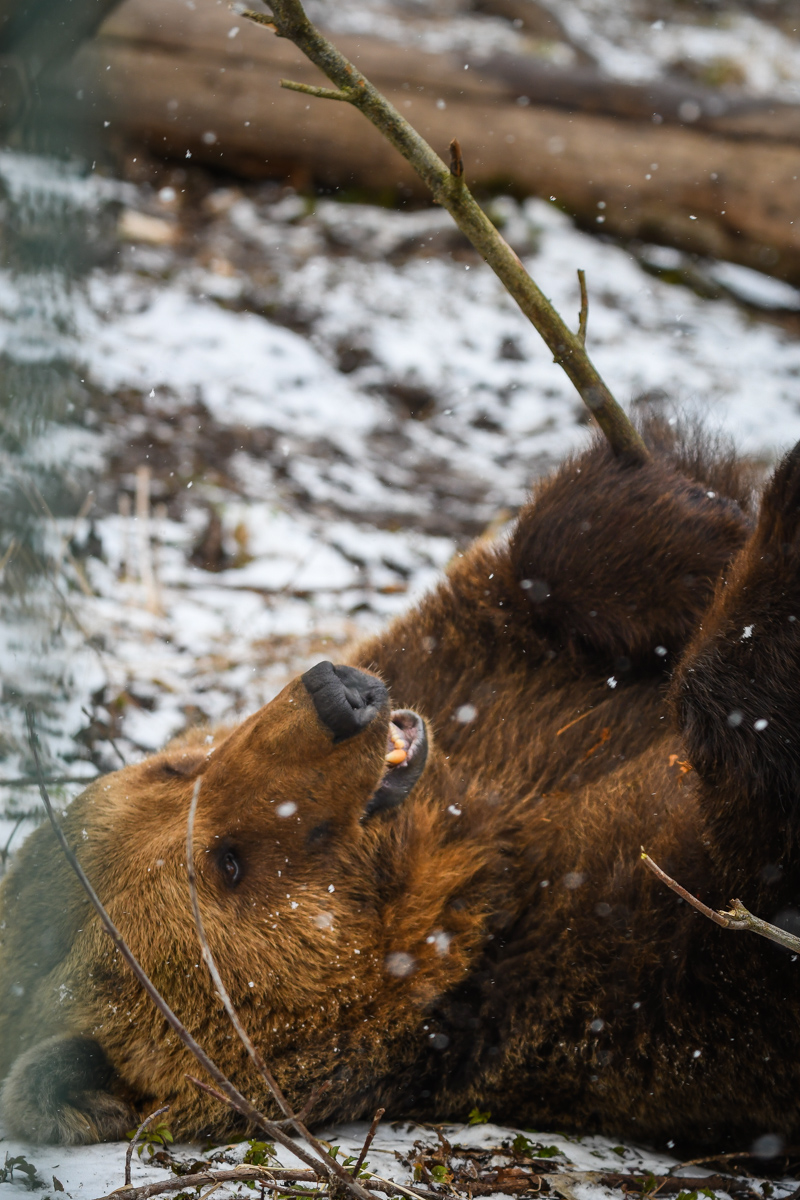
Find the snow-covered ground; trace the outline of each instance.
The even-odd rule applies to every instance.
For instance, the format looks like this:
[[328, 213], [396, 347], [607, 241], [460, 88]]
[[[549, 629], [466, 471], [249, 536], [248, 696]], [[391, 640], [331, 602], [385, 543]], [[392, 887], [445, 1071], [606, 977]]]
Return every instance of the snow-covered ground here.
[[[599, 1136], [581, 1138], [549, 1133], [540, 1135], [490, 1124], [425, 1126], [388, 1121], [380, 1127], [366, 1158], [368, 1172], [384, 1180], [429, 1188], [430, 1180], [422, 1180], [414, 1165], [440, 1150], [439, 1132], [452, 1146], [454, 1164], [469, 1151], [477, 1152], [479, 1165], [496, 1170], [512, 1166], [521, 1157], [512, 1153], [512, 1142], [521, 1136], [531, 1144], [528, 1154], [544, 1154], [542, 1162], [555, 1173], [551, 1181], [566, 1200], [603, 1200], [619, 1194], [602, 1179], [610, 1174], [681, 1174], [697, 1179], [714, 1173], [701, 1165], [684, 1167], [671, 1156], [634, 1146], [621, 1146]], [[51, 1180], [55, 1176], [71, 1200], [95, 1200], [119, 1188], [124, 1181], [125, 1145], [114, 1144], [83, 1148], [46, 1147], [5, 1140], [0, 1141], [0, 1155], [20, 1156], [37, 1169], [39, 1179], [52, 1193]], [[317, 1132], [319, 1138], [339, 1148], [340, 1160], [358, 1156], [369, 1128], [368, 1124], [356, 1123]], [[241, 1163], [249, 1145], [241, 1143], [214, 1154], [198, 1146], [180, 1146], [174, 1152], [179, 1161], [191, 1163], [200, 1157], [218, 1169]], [[138, 1186], [167, 1179], [169, 1167], [150, 1162], [147, 1149], [141, 1159], [133, 1155], [132, 1184]], [[301, 1165], [289, 1151], [279, 1146], [270, 1164], [296, 1168]], [[0, 1199], [5, 1200], [20, 1196], [20, 1183], [0, 1183]], [[794, 1183], [773, 1180], [774, 1195], [782, 1198]], [[242, 1195], [244, 1184], [226, 1187], [227, 1194]], [[504, 1199], [509, 1193], [494, 1193]]]
[[[14, 267], [0, 272], [0, 345], [5, 366], [45, 378], [60, 403], [37, 417], [10, 403], [1, 451], [6, 486], [15, 479], [36, 517], [44, 569], [26, 592], [2, 592], [0, 780], [29, 775], [21, 700], [34, 698], [52, 775], [86, 778], [148, 752], [190, 722], [235, 719], [265, 702], [293, 675], [400, 612], [432, 584], [456, 547], [490, 525], [502, 529], [535, 478], [590, 436], [581, 403], [533, 330], [439, 209], [405, 212], [300, 197], [273, 185], [208, 188], [179, 173], [157, 192], [6, 154], [0, 158], [7, 216], [27, 222], [48, 203], [94, 227], [105, 250], [77, 278]], [[588, 350], [618, 399], [635, 409], [642, 401], [704, 414], [765, 465], [800, 436], [800, 295], [780, 283], [726, 264], [696, 264], [655, 246], [630, 251], [579, 233], [553, 205], [500, 198], [491, 210], [545, 292], [568, 319], [578, 320], [577, 268], [586, 269], [590, 293]], [[55, 1174], [70, 1195], [98, 1196], [122, 1183], [123, 1146], [73, 1150], [22, 1147], [0, 1140], [0, 1155], [23, 1153], [48, 1185]], [[569, 1142], [547, 1134], [575, 1169], [666, 1171], [666, 1158], [600, 1141]], [[13, 851], [40, 812], [35, 789], [16, 783], [0, 791], [0, 851]], [[381, 1130], [372, 1169], [408, 1181], [410, 1171], [393, 1157], [432, 1132]], [[447, 1132], [451, 1142], [498, 1146], [515, 1134], [487, 1125]], [[699, 277], [728, 290], [713, 302], [674, 280]], [[68, 498], [48, 516], [36, 497], [49, 479], [50, 494]], [[589, 1185], [564, 1178], [565, 1194], [585, 1199]], [[365, 1130], [331, 1133], [331, 1140], [356, 1146]], [[53, 790], [65, 802], [80, 786], [64, 783]], [[137, 1179], [160, 1174], [136, 1162]], [[0, 1198], [20, 1185], [3, 1183]]]

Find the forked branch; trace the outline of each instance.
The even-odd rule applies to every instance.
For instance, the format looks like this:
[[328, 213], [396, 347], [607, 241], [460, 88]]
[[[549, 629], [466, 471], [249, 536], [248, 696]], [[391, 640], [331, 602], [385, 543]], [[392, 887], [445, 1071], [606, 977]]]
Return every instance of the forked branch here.
[[450, 144], [451, 161], [448, 166], [406, 120], [370, 82], [316, 28], [305, 14], [300, 0], [270, 0], [271, 18], [251, 11], [243, 15], [293, 42], [334, 84], [336, 91], [283, 80], [281, 86], [323, 98], [345, 101], [360, 110], [410, 164], [432, 192], [435, 202], [447, 209], [462, 232], [490, 266], [545, 341], [558, 364], [564, 369], [600, 426], [615, 453], [630, 462], [643, 463], [649, 456], [646, 446], [588, 357], [582, 335], [586, 330], [571, 331], [524, 268], [520, 260], [478, 204], [465, 184], [462, 152], [457, 140]]
[[755, 916], [737, 899], [731, 900], [729, 910], [712, 910], [665, 872], [642, 848], [641, 858], [647, 868], [661, 881], [700, 913], [721, 927], [732, 931], [753, 932], [800, 955], [800, 938]]

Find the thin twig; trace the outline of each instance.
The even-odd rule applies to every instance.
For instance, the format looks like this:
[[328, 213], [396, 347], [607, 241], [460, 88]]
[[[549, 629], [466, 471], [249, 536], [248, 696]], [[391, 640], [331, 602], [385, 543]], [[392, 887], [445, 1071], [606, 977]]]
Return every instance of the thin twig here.
[[217, 1089], [189, 1073], [185, 1073], [184, 1077], [199, 1089], [210, 1095], [219, 1101], [228, 1104], [227, 1098]]
[[588, 293], [586, 283], [585, 271], [578, 268], [577, 273], [580, 289], [581, 303], [579, 317], [579, 322], [578, 337], [585, 346], [588, 317]]
[[300, 1118], [293, 1110], [257, 1048], [244, 1027], [221, 977], [207, 939], [198, 900], [193, 852], [194, 824], [202, 780], [202, 775], [195, 782], [188, 815], [186, 845], [187, 875], [194, 919], [203, 958], [211, 976], [215, 990], [223, 1005], [236, 1033], [286, 1119], [286, 1124], [292, 1127], [314, 1150], [322, 1161], [328, 1176], [335, 1175], [363, 1200], [367, 1200], [366, 1195], [346, 1170], [309, 1131]]
[[143, 1132], [152, 1120], [168, 1111], [170, 1105], [164, 1105], [152, 1113], [144, 1119], [137, 1129], [126, 1151], [125, 1170], [125, 1187], [131, 1187], [131, 1174], [132, 1156], [135, 1148]]
[[449, 144], [450, 156], [450, 162], [449, 167], [451, 175], [457, 178], [462, 178], [464, 173], [464, 167], [462, 153], [459, 139], [453, 138]]
[[[331, 1081], [327, 1080], [313, 1089], [304, 1105], [294, 1117], [292, 1121], [304, 1122], [315, 1106], [318, 1101], [324, 1093], [328, 1091], [331, 1086]], [[288, 1121], [279, 1121], [275, 1124], [283, 1125], [289, 1123]]]
[[[43, 776], [43, 782], [51, 786], [67, 784], [83, 784], [88, 785], [103, 776], [99, 773], [91, 777], [56, 776]], [[22, 786], [39, 786], [39, 779], [34, 776], [23, 776], [9, 779], [0, 779], [0, 787]]]
[[673, 1196], [690, 1192], [696, 1192], [706, 1188], [715, 1192], [724, 1191], [740, 1200], [760, 1200], [759, 1194], [751, 1187], [734, 1177], [727, 1175], [709, 1175], [702, 1177], [681, 1177], [644, 1175], [610, 1172], [595, 1179], [607, 1188], [622, 1189], [623, 1194], [644, 1196], [669, 1195]]
[[[292, 41], [335, 85], [334, 99], [345, 99], [364, 114], [409, 163], [431, 190], [435, 202], [447, 209], [463, 233], [494, 271], [548, 345], [557, 363], [564, 369], [605, 434], [615, 454], [638, 464], [650, 458], [645, 444], [591, 362], [579, 334], [571, 331], [526, 271], [521, 262], [472, 195], [462, 176], [453, 172], [399, 112], [387, 100], [310, 22], [299, 0], [270, 0], [270, 18], [246, 10], [242, 16], [273, 29], [278, 35]], [[331, 99], [327, 88], [310, 93]]]
[[254, 1107], [233, 1085], [188, 1031], [155, 987], [107, 913], [67, 840], [53, 810], [49, 795], [43, 781], [32, 707], [29, 703], [26, 710], [30, 744], [36, 767], [40, 794], [57, 839], [67, 859], [95, 909], [105, 930], [151, 1000], [182, 1042], [209, 1075], [218, 1084], [228, 1103], [254, 1126], [260, 1129], [272, 1140], [282, 1145], [313, 1170], [317, 1170], [319, 1164], [305, 1151]]
[[[302, 1109], [291, 1119], [280, 1120], [273, 1122], [277, 1126], [283, 1128], [289, 1125], [293, 1125], [294, 1121], [302, 1121], [310, 1112], [319, 1098], [330, 1086], [330, 1080], [314, 1089]], [[218, 1100], [227, 1103], [225, 1096], [216, 1089], [187, 1072], [184, 1077], [200, 1089], [211, 1095]]]
[[437, 1194], [397, 1183], [375, 1174], [371, 1173], [370, 1180], [366, 1181], [366, 1186], [378, 1186], [378, 1190], [385, 1192], [387, 1187], [392, 1189], [396, 1193], [400, 1193], [404, 1195], [417, 1198], [421, 1197], [427, 1200]]
[[696, 1165], [701, 1165], [707, 1162], [726, 1161], [756, 1157], [752, 1152], [740, 1151], [734, 1152], [710, 1154], [697, 1158], [676, 1164], [675, 1167], [670, 1168], [670, 1172], [680, 1168]]
[[313, 86], [281, 78], [280, 84], [282, 88], [321, 98], [353, 103], [354, 95], [350, 90], [343, 89], [339, 90]]
[[704, 916], [723, 928], [740, 931], [747, 928], [745, 923], [734, 920], [726, 914], [712, 909], [695, 897], [659, 867], [642, 848], [641, 857], [647, 868], [672, 890]]
[[659, 867], [642, 848], [641, 859], [652, 873], [700, 913], [721, 927], [729, 930], [753, 932], [800, 955], [800, 938], [755, 916], [737, 899], [730, 900], [730, 910], [713, 910], [695, 897]]
[[218, 1180], [204, 1193], [199, 1198], [199, 1200], [208, 1200], [208, 1198], [222, 1186], [223, 1181]]
[[270, 16], [253, 11], [247, 11], [244, 15], [254, 23], [262, 25], [274, 33], [278, 36], [283, 36], [279, 31], [276, 25]]
[[0, 874], [4, 872], [9, 856], [11, 843], [20, 826], [25, 819], [25, 813], [18, 816], [4, 847], [0, 851]]
[[[114, 751], [123, 767], [127, 765], [126, 761], [118, 747], [115, 740], [109, 732], [103, 740], [107, 741]], [[95, 719], [94, 715], [83, 705], [81, 711], [87, 718], [91, 724]], [[97, 778], [102, 777], [98, 774]]]
[[385, 1112], [385, 1108], [380, 1108], [376, 1111], [361, 1150], [352, 1171], [353, 1178], [357, 1178], [364, 1162], [370, 1146], [373, 1140], [380, 1122]]

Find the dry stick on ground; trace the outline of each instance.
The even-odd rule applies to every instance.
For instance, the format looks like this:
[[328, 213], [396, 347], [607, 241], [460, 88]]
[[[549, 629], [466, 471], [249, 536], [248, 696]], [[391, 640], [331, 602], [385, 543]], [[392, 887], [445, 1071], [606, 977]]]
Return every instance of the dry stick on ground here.
[[136, 1130], [134, 1135], [130, 1142], [126, 1153], [125, 1168], [125, 1188], [131, 1187], [131, 1169], [133, 1152], [142, 1134], [148, 1125], [157, 1117], [167, 1112], [170, 1105], [164, 1105], [145, 1118]]
[[299, 0], [269, 0], [272, 18], [251, 11], [241, 14], [292, 41], [336, 86], [336, 91], [283, 80], [281, 86], [309, 95], [347, 102], [359, 109], [412, 166], [431, 190], [436, 203], [447, 209], [462, 232], [491, 267], [552, 351], [555, 361], [564, 369], [600, 426], [615, 453], [629, 461], [642, 464], [649, 456], [646, 446], [590, 360], [580, 335], [571, 331], [523, 267], [521, 262], [477, 203], [465, 183], [461, 149], [457, 141], [450, 144], [451, 161], [449, 167], [377, 89], [317, 30], [307, 17]]
[[[310, 1191], [295, 1185], [318, 1183], [320, 1177], [311, 1171], [277, 1167], [243, 1165], [225, 1170], [212, 1169], [127, 1189], [118, 1189], [101, 1200], [114, 1200], [124, 1191], [124, 1200], [148, 1200], [153, 1196], [201, 1187], [207, 1184], [218, 1185], [231, 1182], [256, 1182], [281, 1195], [299, 1196]], [[591, 1170], [564, 1172], [556, 1167], [551, 1170], [536, 1173], [551, 1180], [551, 1190], [562, 1191], [565, 1174], [570, 1181], [595, 1184], [605, 1182], [607, 1186], [622, 1187], [632, 1194], [646, 1191], [655, 1178], [657, 1192], [673, 1195], [680, 1191], [697, 1190], [708, 1184], [716, 1190], [723, 1190], [743, 1200], [757, 1200], [757, 1194], [738, 1177], [722, 1174], [698, 1178], [613, 1173]], [[416, 1200], [442, 1200], [444, 1193], [403, 1185], [373, 1174], [364, 1184], [367, 1189], [392, 1197]], [[508, 1182], [485, 1183], [477, 1179], [469, 1181], [468, 1191], [474, 1196], [489, 1196], [507, 1191]], [[458, 1188], [466, 1191], [466, 1185], [458, 1184]]]
[[187, 872], [193, 915], [203, 957], [212, 979], [216, 993], [221, 1001], [236, 1033], [286, 1119], [286, 1124], [292, 1127], [314, 1150], [320, 1158], [328, 1176], [335, 1176], [358, 1195], [365, 1195], [349, 1173], [310, 1132], [293, 1110], [243, 1025], [226, 989], [209, 946], [199, 906], [193, 855], [194, 824], [202, 780], [202, 776], [195, 781], [188, 817], [186, 844]]
[[729, 911], [713, 910], [694, 896], [659, 867], [642, 848], [641, 859], [652, 873], [700, 913], [723, 928], [735, 931], [750, 931], [768, 939], [796, 953], [800, 953], [800, 938], [757, 917], [748, 911], [739, 899], [730, 900], [731, 907]]
[[[56, 817], [43, 779], [32, 705], [28, 705], [26, 709], [29, 739], [39, 781], [40, 794], [57, 839], [67, 859], [99, 916], [105, 930], [147, 994], [181, 1041], [218, 1085], [228, 1104], [241, 1114], [253, 1126], [262, 1130], [270, 1139], [282, 1145], [314, 1172], [329, 1175], [328, 1164], [315, 1159], [293, 1140], [278, 1126], [263, 1115], [238, 1091], [196, 1041], [157, 990], [129, 948], [122, 935], [111, 920], [68, 842]], [[366, 1200], [367, 1193], [345, 1173], [344, 1184], [362, 1200]]]
[[[277, 1194], [295, 1196], [311, 1193], [307, 1187], [291, 1187], [291, 1183], [311, 1185], [319, 1182], [320, 1177], [316, 1172], [246, 1165], [224, 1170], [208, 1170], [126, 1189], [118, 1189], [100, 1200], [117, 1200], [124, 1195], [124, 1200], [147, 1200], [151, 1197], [172, 1192], [182, 1192], [208, 1184], [241, 1183], [255, 1182], [268, 1187]], [[442, 1200], [442, 1194], [420, 1189], [413, 1189], [375, 1177], [374, 1181], [365, 1181], [365, 1187], [391, 1197], [412, 1197], [416, 1200]]]

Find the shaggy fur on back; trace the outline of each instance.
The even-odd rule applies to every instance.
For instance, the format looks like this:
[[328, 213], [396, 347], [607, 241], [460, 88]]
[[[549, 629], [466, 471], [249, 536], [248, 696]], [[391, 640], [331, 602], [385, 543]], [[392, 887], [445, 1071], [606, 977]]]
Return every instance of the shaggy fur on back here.
[[[714, 908], [736, 895], [767, 920], [795, 909], [800, 891], [800, 593], [800, 448], [781, 463], [752, 517], [750, 469], [695, 430], [679, 436], [663, 424], [646, 431], [654, 456], [640, 468], [619, 463], [600, 440], [539, 485], [508, 536], [458, 555], [436, 591], [348, 659], [385, 682], [390, 700], [361, 732], [338, 741], [321, 722], [302, 679], [233, 731], [189, 736], [154, 757], [96, 782], [71, 805], [64, 825], [96, 889], [157, 986], [238, 1087], [271, 1112], [271, 1104], [225, 1019], [200, 960], [185, 879], [185, 820], [195, 778], [203, 776], [195, 839], [200, 899], [212, 949], [241, 1016], [293, 1103], [300, 1105], [314, 1085], [333, 1080], [314, 1112], [316, 1121], [368, 1118], [380, 1104], [392, 1117], [461, 1118], [477, 1103], [500, 1121], [662, 1141], [739, 1146], [762, 1132], [800, 1136], [800, 1009], [797, 966], [788, 953], [760, 939], [732, 936], [698, 916], [641, 867], [640, 847]], [[118, 1136], [155, 1103], [169, 1103], [175, 1133], [224, 1137], [236, 1126], [230, 1111], [185, 1081], [193, 1063], [130, 977], [69, 874], [47, 829], [27, 841], [0, 892], [0, 1109], [12, 1132], [68, 1142]], [[390, 709], [413, 709], [426, 720], [431, 748], [420, 780], [395, 808], [370, 805], [384, 774]]]

